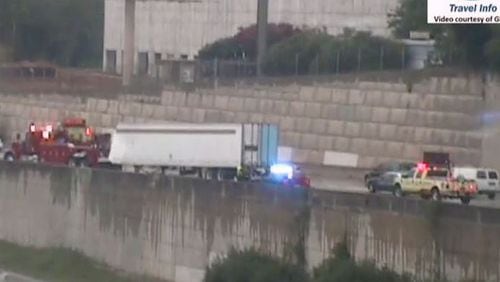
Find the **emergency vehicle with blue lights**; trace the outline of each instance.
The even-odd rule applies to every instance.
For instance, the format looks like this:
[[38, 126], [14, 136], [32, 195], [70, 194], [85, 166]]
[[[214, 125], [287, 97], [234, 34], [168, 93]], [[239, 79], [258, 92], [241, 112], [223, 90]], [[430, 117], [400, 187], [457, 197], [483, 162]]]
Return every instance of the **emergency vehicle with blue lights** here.
[[311, 183], [310, 178], [303, 172], [299, 166], [291, 164], [276, 164], [270, 167], [270, 171], [269, 180], [275, 183], [290, 187], [311, 188]]

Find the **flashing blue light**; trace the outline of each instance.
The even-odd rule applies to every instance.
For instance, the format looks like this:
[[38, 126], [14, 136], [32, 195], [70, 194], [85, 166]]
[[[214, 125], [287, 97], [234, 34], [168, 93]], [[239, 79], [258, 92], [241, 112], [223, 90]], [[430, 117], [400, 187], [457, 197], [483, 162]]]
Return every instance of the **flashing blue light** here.
[[286, 175], [290, 180], [293, 176], [293, 167], [289, 165], [285, 164], [278, 164], [271, 166], [270, 170], [272, 175], [279, 176], [284, 176]]

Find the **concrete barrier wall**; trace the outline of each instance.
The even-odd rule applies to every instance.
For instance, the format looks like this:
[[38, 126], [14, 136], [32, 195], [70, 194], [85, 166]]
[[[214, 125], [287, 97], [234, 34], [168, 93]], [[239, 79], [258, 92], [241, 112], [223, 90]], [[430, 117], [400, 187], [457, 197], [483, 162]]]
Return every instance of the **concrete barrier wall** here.
[[224, 255], [231, 247], [242, 248], [253, 246], [279, 256], [291, 255], [290, 248], [301, 246], [306, 251], [301, 254], [310, 268], [318, 265], [329, 253], [334, 244], [347, 236], [349, 245], [357, 259], [372, 259], [378, 264], [413, 273], [420, 277], [446, 276], [451, 281], [467, 278], [477, 281], [499, 281], [500, 225], [500, 211], [455, 205], [434, 206], [422, 201], [411, 199], [401, 200], [393, 197], [293, 190], [264, 185], [237, 183], [221, 183], [197, 180], [96, 171], [18, 164], [0, 163], [0, 239], [26, 245], [42, 247], [65, 247], [75, 249], [119, 269], [137, 273], [145, 273], [173, 281], [200, 282], [206, 267], [215, 257]]

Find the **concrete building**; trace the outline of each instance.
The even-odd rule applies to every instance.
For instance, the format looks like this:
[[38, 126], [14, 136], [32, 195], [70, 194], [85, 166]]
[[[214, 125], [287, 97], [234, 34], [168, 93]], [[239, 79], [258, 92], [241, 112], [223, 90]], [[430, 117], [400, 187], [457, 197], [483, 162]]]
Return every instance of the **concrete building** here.
[[[203, 46], [221, 38], [235, 34], [240, 27], [247, 26], [255, 23], [257, 18], [257, 0], [147, 0], [143, 1], [127, 0], [105, 0], [105, 20], [103, 69], [110, 72], [121, 73], [124, 58], [126, 16], [128, 21], [129, 48], [133, 49], [134, 74], [154, 73], [156, 62], [162, 59], [177, 58], [193, 59]], [[280, 23], [290, 23], [294, 25], [325, 28], [331, 34], [341, 33], [345, 27], [371, 31], [378, 35], [390, 35], [387, 26], [387, 15], [397, 4], [399, 0], [270, 0], [269, 5], [269, 22]]]

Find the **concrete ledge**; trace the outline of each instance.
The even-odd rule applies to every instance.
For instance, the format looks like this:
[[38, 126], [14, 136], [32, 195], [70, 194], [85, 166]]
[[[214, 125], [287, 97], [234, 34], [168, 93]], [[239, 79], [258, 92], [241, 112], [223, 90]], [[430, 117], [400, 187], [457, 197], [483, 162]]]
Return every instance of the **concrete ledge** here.
[[434, 216], [437, 220], [442, 219], [448, 219], [485, 224], [500, 224], [500, 209], [471, 206], [449, 203], [437, 203], [416, 198], [397, 198], [391, 195], [338, 192], [312, 190], [310, 195], [313, 206], [320, 208], [344, 208], [355, 211], [370, 210], [393, 212], [403, 215], [409, 215], [423, 217], [429, 217]]

